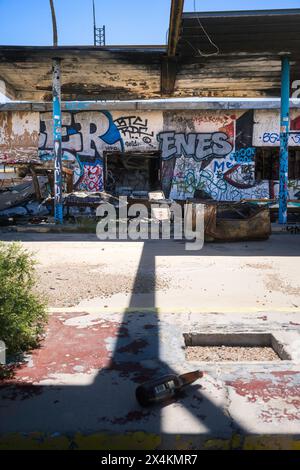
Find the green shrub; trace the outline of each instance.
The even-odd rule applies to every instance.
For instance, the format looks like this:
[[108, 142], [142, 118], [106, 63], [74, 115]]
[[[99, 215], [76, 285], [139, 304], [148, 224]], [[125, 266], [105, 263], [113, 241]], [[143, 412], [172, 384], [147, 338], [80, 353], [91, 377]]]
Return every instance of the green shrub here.
[[19, 243], [6, 243], [0, 242], [0, 337], [6, 344], [8, 354], [19, 353], [37, 346], [42, 332], [47, 319], [46, 304], [34, 291], [35, 283], [35, 261], [30, 253], [24, 249]]

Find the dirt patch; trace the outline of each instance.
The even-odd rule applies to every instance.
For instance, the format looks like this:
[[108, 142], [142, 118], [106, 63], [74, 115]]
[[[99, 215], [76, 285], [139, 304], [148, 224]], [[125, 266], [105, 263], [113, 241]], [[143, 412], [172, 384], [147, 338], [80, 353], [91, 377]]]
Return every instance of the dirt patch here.
[[186, 356], [187, 360], [192, 361], [219, 362], [230, 361], [234, 361], [238, 362], [243, 361], [279, 361], [281, 360], [275, 351], [270, 347], [240, 347], [218, 346], [211, 346], [209, 347], [199, 346], [186, 347]]
[[271, 269], [274, 267], [270, 264], [262, 263], [246, 263], [245, 266], [248, 267], [255, 269], [260, 269], [264, 270]]
[[293, 286], [287, 282], [283, 281], [277, 274], [269, 274], [271, 275], [267, 275], [267, 279], [265, 282], [266, 288], [271, 291], [277, 291], [286, 294], [298, 296], [296, 297], [299, 298], [300, 286], [296, 286], [296, 287]]
[[145, 271], [135, 277], [135, 274], [109, 273], [105, 272], [105, 266], [101, 266], [76, 264], [70, 265], [69, 262], [67, 267], [63, 266], [51, 266], [51, 268], [46, 269], [40, 266], [37, 267], [37, 289], [42, 295], [48, 299], [49, 306], [54, 307], [69, 307], [77, 305], [81, 300], [92, 299], [97, 297], [104, 298], [108, 298], [115, 294], [121, 293], [130, 294], [139, 294], [155, 292], [157, 290], [166, 290], [169, 286], [169, 279], [158, 276], [155, 277], [154, 273]]

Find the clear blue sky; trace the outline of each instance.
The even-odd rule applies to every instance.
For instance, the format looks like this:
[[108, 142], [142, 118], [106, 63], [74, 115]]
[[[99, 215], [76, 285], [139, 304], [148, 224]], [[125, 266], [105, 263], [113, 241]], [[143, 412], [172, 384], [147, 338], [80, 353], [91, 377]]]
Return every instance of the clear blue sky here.
[[[165, 44], [169, 18], [170, 0], [95, 0], [96, 5], [98, 26], [105, 24], [107, 33], [106, 38], [107, 44]], [[0, 0], [0, 16], [1, 20], [0, 33], [0, 45], [52, 45], [52, 31], [49, 0]], [[70, 45], [74, 44], [89, 45], [93, 43], [92, 17], [92, 0], [54, 0], [57, 15], [60, 45]], [[300, 8], [300, 0], [226, 0], [196, 0], [197, 11], [230, 10], [292, 8]], [[193, 0], [185, 0], [185, 11], [193, 11]]]

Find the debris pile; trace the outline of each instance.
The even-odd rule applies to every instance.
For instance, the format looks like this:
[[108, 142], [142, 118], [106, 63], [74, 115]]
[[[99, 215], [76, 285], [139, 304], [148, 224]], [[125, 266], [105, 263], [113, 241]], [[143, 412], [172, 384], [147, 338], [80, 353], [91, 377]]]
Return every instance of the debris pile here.
[[2, 165], [0, 168], [0, 225], [7, 225], [15, 223], [26, 223], [32, 221], [38, 217], [42, 219], [51, 214], [51, 208], [44, 203], [51, 194], [51, 190], [49, 186], [49, 180], [46, 169], [42, 172], [35, 171], [35, 164], [19, 164], [15, 162], [13, 165]]

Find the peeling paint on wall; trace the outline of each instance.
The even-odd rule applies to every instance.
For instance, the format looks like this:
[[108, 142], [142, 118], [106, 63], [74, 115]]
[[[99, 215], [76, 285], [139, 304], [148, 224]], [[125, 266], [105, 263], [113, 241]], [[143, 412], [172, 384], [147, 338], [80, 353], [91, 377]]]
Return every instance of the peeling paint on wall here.
[[[280, 142], [280, 115], [279, 111], [269, 110], [262, 110], [258, 111], [256, 110], [254, 114], [253, 143], [254, 146], [279, 146]], [[296, 109], [290, 109], [290, 125], [289, 146], [300, 146], [300, 112]]]
[[[160, 151], [162, 160], [161, 186], [168, 198], [183, 199], [194, 197], [195, 190], [203, 190], [216, 200], [264, 199], [278, 197], [278, 182], [266, 180], [256, 181], [255, 176], [255, 160], [257, 147], [279, 146], [279, 113], [275, 110], [244, 110], [226, 111], [222, 110], [170, 111], [74, 111], [63, 112], [62, 121], [62, 135], [63, 161], [68, 162], [74, 171], [74, 186], [76, 190], [92, 191], [92, 192], [104, 190], [104, 173], [103, 169], [105, 152], [129, 152]], [[38, 133], [38, 113], [6, 113], [0, 113], [0, 151], [9, 157], [18, 155], [25, 159], [31, 158], [36, 152]], [[40, 113], [39, 156], [42, 161], [47, 161], [53, 158], [52, 116], [50, 112]], [[300, 110], [292, 109], [291, 114], [291, 125], [290, 146], [300, 146]], [[300, 182], [296, 180], [289, 180], [289, 199], [299, 199]]]
[[26, 161], [29, 159], [38, 159], [39, 125], [39, 113], [35, 112], [11, 111], [0, 113], [0, 160], [3, 164], [7, 161]]

